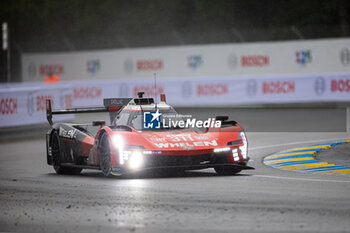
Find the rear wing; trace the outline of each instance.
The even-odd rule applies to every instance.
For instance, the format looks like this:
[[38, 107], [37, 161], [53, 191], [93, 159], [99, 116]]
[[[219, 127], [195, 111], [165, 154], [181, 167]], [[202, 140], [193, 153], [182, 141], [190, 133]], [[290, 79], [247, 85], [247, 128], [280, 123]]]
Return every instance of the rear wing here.
[[52, 106], [50, 98], [46, 100], [46, 116], [48, 121], [50, 125], [53, 125], [52, 117], [53, 115], [68, 114], [90, 113], [105, 112], [109, 112], [110, 117], [110, 121], [112, 122], [116, 116], [117, 116], [121, 109], [125, 107], [132, 99], [130, 98], [111, 98], [107, 99], [104, 99], [104, 107], [81, 108], [76, 108], [57, 110], [52, 110]]

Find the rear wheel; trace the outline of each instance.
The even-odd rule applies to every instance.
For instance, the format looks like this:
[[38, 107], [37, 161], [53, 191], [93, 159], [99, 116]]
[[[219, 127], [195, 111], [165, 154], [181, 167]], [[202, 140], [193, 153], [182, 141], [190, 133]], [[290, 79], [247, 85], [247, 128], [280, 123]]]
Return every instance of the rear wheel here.
[[242, 170], [238, 168], [233, 166], [217, 166], [219, 167], [214, 167], [214, 171], [215, 170], [217, 174], [222, 175], [233, 175], [238, 173]]
[[51, 138], [52, 157], [53, 167], [56, 173], [59, 174], [79, 174], [82, 170], [82, 168], [78, 168], [64, 167], [61, 166], [61, 150], [59, 136], [57, 131], [54, 131]]
[[103, 175], [109, 177], [113, 177], [114, 175], [112, 171], [111, 158], [110, 147], [108, 138], [107, 133], [104, 132], [100, 138], [99, 153], [100, 157], [100, 170], [101, 168]]

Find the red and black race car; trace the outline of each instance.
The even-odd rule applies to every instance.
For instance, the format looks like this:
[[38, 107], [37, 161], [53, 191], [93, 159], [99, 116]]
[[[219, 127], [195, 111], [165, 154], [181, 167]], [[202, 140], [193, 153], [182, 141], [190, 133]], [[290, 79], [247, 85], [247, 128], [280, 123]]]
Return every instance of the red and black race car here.
[[[46, 134], [47, 154], [47, 163], [53, 166], [57, 174], [78, 174], [84, 169], [94, 169], [101, 170], [105, 176], [113, 176], [143, 170], [190, 170], [212, 168], [219, 174], [229, 175], [237, 173], [244, 169], [255, 169], [248, 166], [248, 147], [246, 135], [240, 124], [235, 121], [228, 121], [228, 117], [220, 116], [208, 120], [214, 122], [197, 124], [194, 119], [182, 120], [171, 105], [166, 104], [164, 94], [161, 95], [161, 100], [157, 105], [152, 98], [143, 98], [142, 91], [137, 98], [104, 99], [104, 107], [94, 108], [78, 108], [52, 111], [50, 100], [47, 100], [47, 118], [52, 127]], [[60, 114], [93, 113], [95, 112], [109, 112], [111, 124], [106, 126], [105, 121], [94, 121], [88, 124], [60, 123], [53, 124], [51, 115]], [[218, 127], [212, 123], [220, 123]], [[197, 128], [203, 125], [207, 127]]]

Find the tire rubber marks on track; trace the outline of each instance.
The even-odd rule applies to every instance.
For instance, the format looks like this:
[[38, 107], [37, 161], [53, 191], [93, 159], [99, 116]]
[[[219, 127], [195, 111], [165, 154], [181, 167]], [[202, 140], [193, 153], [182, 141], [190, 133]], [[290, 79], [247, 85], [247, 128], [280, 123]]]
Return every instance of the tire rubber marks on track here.
[[290, 149], [281, 151], [268, 156], [263, 159], [263, 164], [282, 170], [296, 171], [297, 172], [319, 174], [339, 174], [343, 175], [350, 176], [350, 167], [340, 166], [317, 160], [313, 157], [319, 152], [330, 148], [337, 145], [346, 143], [350, 143], [350, 139], [346, 141], [343, 141], [334, 143], [318, 144], [305, 147]]

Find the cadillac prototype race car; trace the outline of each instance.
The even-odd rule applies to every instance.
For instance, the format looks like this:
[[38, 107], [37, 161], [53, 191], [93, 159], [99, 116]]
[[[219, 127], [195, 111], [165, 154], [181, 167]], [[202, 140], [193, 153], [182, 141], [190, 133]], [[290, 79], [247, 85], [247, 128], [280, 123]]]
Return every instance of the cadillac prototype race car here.
[[[210, 168], [214, 168], [218, 174], [229, 175], [237, 173], [244, 169], [255, 169], [247, 165], [248, 159], [248, 148], [246, 135], [240, 124], [235, 121], [229, 121], [227, 116], [219, 116], [209, 119], [216, 123], [220, 122], [219, 127], [209, 124], [205, 127], [193, 127], [195, 120], [189, 120], [189, 126], [180, 127], [173, 123], [179, 120], [178, 115], [172, 106], [168, 105], [165, 100], [165, 95], [161, 93], [161, 100], [157, 105], [152, 98], [143, 98], [143, 92], [139, 92], [138, 98], [126, 98], [104, 99], [104, 107], [90, 108], [79, 108], [59, 110], [52, 110], [51, 101], [46, 100], [47, 119], [52, 127], [46, 134], [47, 154], [47, 164], [52, 165], [57, 174], [78, 174], [84, 169], [100, 169], [105, 176], [113, 176], [145, 170], [181, 171]], [[110, 125], [106, 125], [105, 121], [94, 121], [85, 124], [63, 123], [52, 123], [52, 115], [59, 114], [94, 113], [96, 112], [109, 112]], [[160, 117], [167, 120], [160, 121]], [[166, 125], [166, 121], [171, 123]]]

